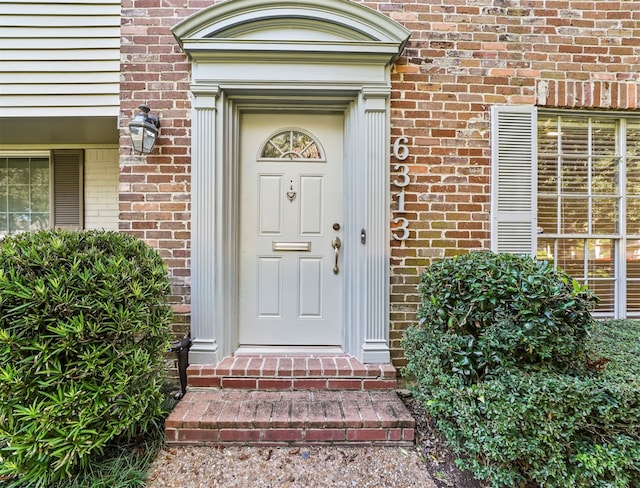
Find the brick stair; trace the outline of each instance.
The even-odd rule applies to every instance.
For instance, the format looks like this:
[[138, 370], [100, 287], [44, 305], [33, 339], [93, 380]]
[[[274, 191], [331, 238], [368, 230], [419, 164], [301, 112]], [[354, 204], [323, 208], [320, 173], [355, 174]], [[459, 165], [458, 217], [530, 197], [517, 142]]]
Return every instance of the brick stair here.
[[280, 356], [270, 355], [239, 355], [225, 358], [218, 365], [192, 365], [187, 369], [188, 386], [193, 387], [209, 387], [229, 389], [272, 390], [305, 390], [309, 389], [332, 390], [392, 390], [397, 387], [396, 370], [392, 365], [365, 365], [350, 355], [284, 355]]
[[415, 422], [396, 392], [396, 372], [392, 365], [364, 365], [352, 357], [345, 355], [332, 356], [306, 355], [241, 355], [226, 358], [217, 365], [190, 366], [188, 370], [189, 390], [170, 415], [166, 422], [167, 444], [172, 445], [306, 445], [312, 444], [351, 445], [386, 445], [407, 446], [413, 444]]

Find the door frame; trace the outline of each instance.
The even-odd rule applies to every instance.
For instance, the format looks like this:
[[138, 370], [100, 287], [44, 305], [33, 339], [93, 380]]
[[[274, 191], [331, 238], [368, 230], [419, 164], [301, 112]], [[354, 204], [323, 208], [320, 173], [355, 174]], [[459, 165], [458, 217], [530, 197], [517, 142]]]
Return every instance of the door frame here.
[[[228, 0], [189, 17], [173, 28], [173, 32], [192, 62], [192, 153], [191, 174], [192, 222], [191, 261], [191, 328], [193, 340], [189, 361], [194, 364], [214, 364], [236, 351], [238, 346], [239, 189], [239, 120], [243, 111], [272, 110], [339, 111], [344, 113], [344, 193], [344, 273], [342, 350], [365, 363], [389, 363], [389, 274], [390, 210], [389, 206], [390, 140], [390, 67], [408, 39], [409, 31], [382, 14], [347, 0], [298, 0], [295, 5], [285, 1], [261, 0]], [[316, 39], [298, 40], [298, 33], [289, 33], [293, 19], [313, 28], [308, 33], [324, 33]], [[253, 37], [257, 31], [263, 38], [257, 40]]]

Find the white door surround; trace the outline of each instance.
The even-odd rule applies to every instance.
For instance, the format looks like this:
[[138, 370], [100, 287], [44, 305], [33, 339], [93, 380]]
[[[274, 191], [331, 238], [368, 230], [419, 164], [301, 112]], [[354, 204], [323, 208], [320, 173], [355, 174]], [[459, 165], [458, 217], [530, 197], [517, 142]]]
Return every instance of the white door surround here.
[[390, 363], [388, 328], [389, 318], [389, 129], [390, 67], [408, 40], [409, 31], [382, 14], [347, 0], [299, 0], [295, 2], [276, 0], [229, 0], [208, 8], [184, 20], [173, 28], [174, 34], [192, 61], [192, 171], [191, 328], [194, 339], [189, 361], [194, 364], [212, 364], [235, 352], [239, 344], [238, 331], [240, 160], [239, 155], [240, 121], [242, 113], [275, 112], [342, 113], [344, 118], [343, 190], [344, 196], [343, 250], [345, 261], [344, 272], [342, 349], [365, 363]]

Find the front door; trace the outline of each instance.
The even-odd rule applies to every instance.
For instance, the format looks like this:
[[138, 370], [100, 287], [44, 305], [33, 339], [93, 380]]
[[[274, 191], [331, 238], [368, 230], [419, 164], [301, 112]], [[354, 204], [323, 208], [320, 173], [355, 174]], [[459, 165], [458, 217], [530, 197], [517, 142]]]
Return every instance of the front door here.
[[240, 121], [240, 220], [239, 342], [241, 346], [334, 346], [342, 344], [342, 303], [344, 268], [342, 179], [343, 143], [343, 114], [286, 113], [244, 114]]

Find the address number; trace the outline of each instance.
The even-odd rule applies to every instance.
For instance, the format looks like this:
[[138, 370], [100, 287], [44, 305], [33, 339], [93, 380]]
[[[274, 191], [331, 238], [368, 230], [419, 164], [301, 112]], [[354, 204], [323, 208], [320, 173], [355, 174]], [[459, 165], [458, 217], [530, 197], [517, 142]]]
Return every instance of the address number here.
[[[393, 196], [398, 200], [398, 207], [393, 213], [406, 213], [405, 204], [405, 187], [410, 184], [409, 166], [405, 164], [394, 164], [394, 171], [398, 172], [392, 184], [401, 190]], [[392, 222], [397, 225], [392, 231], [392, 235], [393, 239], [400, 241], [406, 240], [410, 237], [409, 222], [406, 218], [394, 215]], [[403, 136], [396, 139], [393, 145], [393, 154], [394, 158], [400, 161], [406, 160], [409, 155], [408, 138]]]

